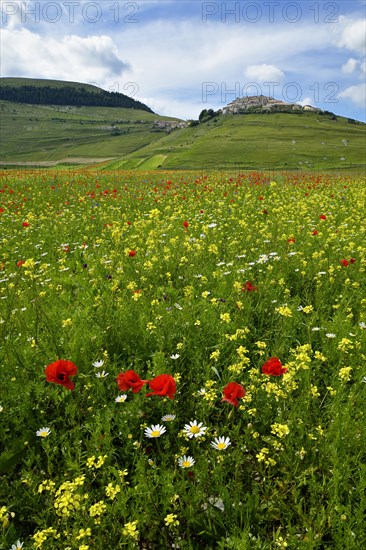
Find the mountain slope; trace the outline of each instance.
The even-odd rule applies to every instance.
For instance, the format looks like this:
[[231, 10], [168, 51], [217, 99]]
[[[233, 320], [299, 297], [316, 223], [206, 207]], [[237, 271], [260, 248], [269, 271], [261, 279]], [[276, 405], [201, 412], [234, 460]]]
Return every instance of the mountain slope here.
[[155, 120], [171, 120], [148, 112], [135, 109], [123, 109], [119, 108], [55, 106], [20, 104], [4, 101], [0, 101], [0, 158], [1, 162], [28, 161], [44, 161], [62, 159], [69, 157], [88, 157], [92, 158], [103, 157], [118, 157], [132, 152], [160, 138], [165, 132], [156, 128]]
[[86, 106], [94, 106], [115, 107], [137, 109], [152, 112], [150, 108], [144, 104], [124, 94], [116, 92], [109, 92], [92, 85], [87, 85], [71, 82], [63, 82], [48, 80], [5, 78], [0, 78], [0, 100], [5, 100], [20, 103], [27, 103], [43, 105], [63, 105]]
[[[177, 119], [155, 115], [147, 110], [113, 107], [16, 103], [0, 99], [0, 147], [2, 164], [23, 161], [36, 163], [71, 159], [72, 163], [110, 159], [107, 168], [180, 169], [198, 168], [283, 169], [337, 170], [366, 168], [366, 125], [310, 107], [304, 108], [262, 96], [257, 96], [236, 100], [216, 113], [210, 109], [200, 116], [201, 122], [188, 125]], [[45, 90], [76, 90], [78, 94], [100, 98], [105, 91], [95, 86], [69, 82], [6, 78], [1, 80], [2, 89], [17, 87], [24, 90], [24, 85], [31, 80], [35, 87]]]
[[203, 124], [179, 130], [129, 155], [125, 161], [129, 167], [136, 163], [146, 162], [158, 154], [165, 158], [160, 167], [177, 169], [192, 168], [239, 167], [243, 169], [335, 169], [354, 168], [363, 169], [366, 164], [365, 147], [366, 143], [365, 124], [349, 122], [346, 118], [304, 111], [299, 113], [276, 113], [270, 114], [220, 115]]

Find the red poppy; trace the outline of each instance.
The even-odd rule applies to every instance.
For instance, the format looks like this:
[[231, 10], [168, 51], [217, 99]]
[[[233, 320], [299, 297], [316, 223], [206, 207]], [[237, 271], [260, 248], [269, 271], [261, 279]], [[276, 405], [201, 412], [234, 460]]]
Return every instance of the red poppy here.
[[327, 219], [326, 216], [327, 215], [321, 214], [320, 217], [321, 220], [326, 220]]
[[347, 259], [344, 259], [340, 260], [341, 265], [345, 267], [346, 267], [350, 264], [349, 263]]
[[275, 376], [279, 376], [287, 372], [288, 368], [286, 368], [282, 367], [282, 364], [280, 360], [276, 357], [272, 357], [262, 366], [261, 370], [263, 374]]
[[136, 251], [134, 250], [130, 250], [129, 252], [129, 256], [132, 257], [136, 255]]
[[117, 377], [117, 384], [121, 391], [125, 391], [131, 389], [133, 393], [137, 393], [142, 389], [143, 385], [147, 383], [147, 380], [142, 380], [137, 373], [133, 370], [129, 370], [124, 373], [120, 373]]
[[176, 383], [173, 376], [167, 374], [163, 374], [157, 376], [152, 380], [148, 382], [150, 387], [153, 391], [145, 395], [147, 396], [154, 395], [167, 396], [171, 399], [173, 399], [176, 392]]
[[255, 291], [257, 290], [257, 286], [252, 284], [250, 281], [246, 281], [244, 284], [244, 285], [241, 290], [242, 290], [243, 292], [248, 291], [246, 292]]
[[246, 392], [244, 388], [241, 384], [234, 382], [229, 382], [226, 386], [223, 391], [224, 395], [222, 402], [227, 402], [236, 407], [238, 407], [239, 403], [238, 400], [246, 395]]
[[26, 221], [22, 223], [22, 226], [25, 227], [29, 227], [30, 226], [29, 222]]
[[64, 360], [60, 359], [48, 365], [45, 369], [46, 381], [55, 383], [63, 386], [69, 390], [74, 390], [75, 387], [73, 382], [68, 378], [77, 374], [78, 367], [75, 364], [68, 360]]
[[294, 237], [291, 237], [287, 239], [288, 243], [295, 243], [295, 241], [296, 241]]
[[313, 230], [312, 233], [312, 235], [318, 235], [318, 231], [317, 230]]
[[352, 264], [356, 262], [356, 259], [354, 258], [350, 258], [349, 263]]
[[189, 222], [185, 221], [184, 220], [183, 225], [186, 229], [187, 228], [189, 227]]
[[18, 266], [16, 267], [21, 267], [24, 263], [25, 265], [25, 260], [19, 260], [16, 265]]

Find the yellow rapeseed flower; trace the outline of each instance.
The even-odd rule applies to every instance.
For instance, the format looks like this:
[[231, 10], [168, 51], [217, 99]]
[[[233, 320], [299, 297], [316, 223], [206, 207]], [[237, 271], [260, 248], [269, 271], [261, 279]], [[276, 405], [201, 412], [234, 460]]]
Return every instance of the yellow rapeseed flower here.
[[339, 377], [342, 381], [346, 382], [350, 381], [351, 377], [351, 371], [354, 369], [351, 367], [344, 367], [340, 369], [338, 375]]
[[287, 317], [292, 317], [292, 313], [291, 309], [288, 306], [284, 305], [286, 306], [280, 306], [274, 310], [282, 316]]
[[138, 540], [139, 536], [139, 532], [137, 528], [138, 521], [135, 521], [131, 522], [125, 523], [122, 533], [125, 537], [131, 538], [135, 540]]

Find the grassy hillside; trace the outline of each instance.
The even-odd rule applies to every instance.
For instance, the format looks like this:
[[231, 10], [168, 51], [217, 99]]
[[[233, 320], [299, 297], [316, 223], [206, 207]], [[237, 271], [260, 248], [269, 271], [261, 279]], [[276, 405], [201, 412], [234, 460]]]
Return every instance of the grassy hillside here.
[[89, 92], [98, 94], [102, 93], [102, 89], [96, 86], [90, 84], [86, 84], [77, 82], [46, 79], [21, 78], [19, 77], [1, 77], [0, 82], [1, 86], [7, 86], [11, 87], [16, 86], [18, 87], [31, 85], [32, 86], [40, 88], [44, 87], [63, 88], [66, 86], [68, 87], [72, 87], [79, 90], [83, 88]]
[[2, 162], [29, 161], [37, 162], [73, 158], [119, 158], [149, 144], [163, 136], [165, 132], [154, 127], [154, 121], [169, 119], [155, 114], [133, 109], [101, 107], [91, 107], [32, 105], [0, 101], [0, 149]]
[[153, 112], [148, 106], [122, 93], [107, 91], [92, 85], [86, 87], [80, 83], [69, 83], [65, 81], [57, 81], [30, 79], [0, 78], [0, 100], [20, 103], [44, 105], [53, 105], [94, 106], [135, 109]]
[[[366, 168], [366, 125], [362, 123], [350, 123], [347, 119], [314, 112], [288, 113], [281, 112], [269, 114], [258, 113], [221, 115], [197, 126], [180, 129], [167, 134], [166, 129], [156, 127], [155, 120], [177, 120], [134, 108], [56, 105], [38, 105], [0, 100], [0, 161], [2, 165], [15, 162], [41, 163], [58, 161], [74, 164], [103, 161], [106, 168], [177, 169], [259, 169], [362, 170]], [[1, 88], [29, 85], [41, 87], [86, 89], [91, 95], [104, 93], [100, 88], [86, 84], [48, 80], [12, 78], [1, 78]]]
[[213, 168], [221, 165], [226, 168], [257, 169], [308, 169], [314, 170], [335, 169], [364, 169], [366, 164], [365, 151], [366, 136], [364, 123], [350, 124], [344, 117], [339, 117], [333, 122], [330, 117], [309, 112], [301, 114], [280, 114], [227, 115], [221, 116], [207, 123], [177, 131], [133, 153], [122, 160], [123, 167], [130, 168], [140, 165], [160, 156], [161, 166], [166, 169], [202, 168]]

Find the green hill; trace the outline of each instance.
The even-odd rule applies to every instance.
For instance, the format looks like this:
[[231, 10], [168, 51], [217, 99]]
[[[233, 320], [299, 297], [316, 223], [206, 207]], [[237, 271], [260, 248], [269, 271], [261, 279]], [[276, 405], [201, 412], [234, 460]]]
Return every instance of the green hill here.
[[102, 89], [98, 87], [91, 84], [82, 83], [78, 82], [47, 79], [26, 78], [18, 77], [0, 77], [0, 86], [3, 87], [7, 86], [14, 87], [20, 87], [30, 85], [38, 88], [47, 87], [59, 88], [70, 87], [77, 89], [84, 88], [90, 92], [97, 93], [101, 93]]
[[[45, 91], [44, 101], [50, 101], [49, 105], [35, 102], [19, 102], [0, 100], [0, 164], [25, 163], [40, 165], [67, 164], [89, 164], [124, 156], [159, 139], [166, 131], [157, 127], [157, 121], [166, 124], [177, 119], [156, 115], [148, 107], [141, 109], [136, 101], [132, 107], [104, 106], [100, 98], [105, 93], [99, 87], [86, 84], [47, 80], [8, 78], [0, 78], [1, 90], [19, 90], [21, 95], [31, 81], [32, 88]], [[100, 105], [73, 105], [71, 99], [67, 105], [51, 103], [51, 96], [47, 96], [50, 89], [54, 93], [60, 91], [67, 96], [71, 89], [89, 98], [93, 96]]]
[[179, 130], [129, 155], [123, 160], [126, 167], [131, 167], [145, 163], [159, 155], [162, 160], [160, 166], [166, 169], [204, 168], [277, 169], [309, 169], [313, 170], [348, 169], [363, 170], [366, 166], [365, 146], [366, 142], [365, 124], [352, 122], [345, 118], [311, 112], [299, 113], [239, 114], [219, 115], [205, 123]]
[[86, 85], [79, 83], [48, 80], [5, 78], [0, 78], [0, 100], [6, 100], [12, 102], [45, 105], [63, 105], [86, 106], [96, 106], [129, 108], [143, 110], [153, 112], [150, 108], [144, 104], [129, 97], [124, 94], [116, 92], [109, 92], [92, 85]]
[[[261, 96], [237, 100], [216, 114], [211, 110], [200, 117], [201, 121], [188, 126], [177, 119], [156, 115], [148, 109], [124, 108], [115, 106], [23, 103], [0, 100], [0, 160], [2, 165], [18, 162], [34, 164], [45, 163], [77, 164], [103, 162], [106, 168], [179, 169], [255, 169], [364, 170], [366, 166], [365, 149], [366, 141], [365, 124], [318, 110], [308, 110]], [[44, 80], [0, 78], [1, 90], [13, 89], [24, 90], [31, 80], [33, 88], [45, 91], [46, 97], [50, 89], [64, 93], [71, 90], [86, 97], [101, 98], [105, 92], [96, 86], [78, 83]]]

